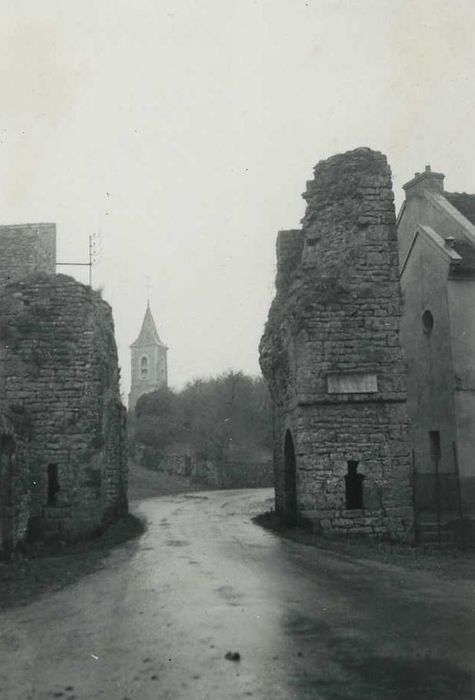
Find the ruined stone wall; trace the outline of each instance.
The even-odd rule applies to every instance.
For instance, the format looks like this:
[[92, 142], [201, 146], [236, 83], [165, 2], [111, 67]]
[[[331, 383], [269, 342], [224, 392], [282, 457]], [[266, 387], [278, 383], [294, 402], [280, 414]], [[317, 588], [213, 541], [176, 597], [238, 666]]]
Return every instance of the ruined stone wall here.
[[273, 485], [273, 470], [272, 459], [268, 456], [243, 459], [236, 459], [228, 456], [221, 460], [214, 460], [207, 458], [198, 458], [193, 465], [193, 477], [199, 482], [220, 489], [249, 488], [265, 488]]
[[54, 274], [56, 270], [56, 225], [51, 223], [40, 223], [38, 224], [10, 225], [0, 226], [0, 287], [9, 283], [20, 280], [35, 272], [44, 272], [50, 274]]
[[[290, 470], [284, 459], [284, 436], [290, 429], [296, 454], [297, 513], [308, 518], [326, 531], [352, 532], [403, 539], [411, 536], [412, 518], [405, 382], [406, 368], [399, 341], [401, 308], [395, 216], [390, 171], [384, 155], [366, 149], [359, 149], [319, 163], [304, 195], [307, 205], [301, 234], [283, 231], [278, 238], [278, 265], [277, 290], [260, 348], [262, 370], [269, 384], [274, 404], [276, 500], [277, 509], [284, 510]], [[347, 509], [344, 483], [349, 461], [358, 461], [358, 472], [363, 475], [364, 509]]]
[[[30, 427], [29, 444], [30, 524], [45, 533], [66, 538], [74, 538], [91, 532], [101, 525], [125, 512], [127, 480], [124, 409], [120, 401], [117, 356], [111, 310], [96, 292], [66, 276], [36, 274], [20, 282], [8, 285], [2, 292], [0, 315], [0, 341], [3, 356], [2, 369], [5, 407], [17, 412]], [[57, 465], [59, 488], [54, 505], [48, 505], [48, 465]]]
[[304, 237], [302, 231], [293, 229], [279, 232], [276, 245], [277, 261], [276, 287], [277, 293], [281, 294], [286, 292], [292, 282], [295, 270], [297, 269], [301, 262], [304, 243]]
[[29, 519], [31, 498], [29, 435], [29, 425], [24, 420], [24, 415], [22, 411], [8, 411], [1, 401], [0, 408], [0, 559], [4, 554], [7, 558], [13, 551], [17, 542], [26, 537]]
[[155, 449], [140, 443], [135, 443], [135, 451], [134, 456], [136, 460], [146, 468], [154, 470], [182, 476], [191, 476], [194, 470], [196, 462], [196, 454], [194, 449], [189, 445], [185, 443], [174, 443], [162, 449]]

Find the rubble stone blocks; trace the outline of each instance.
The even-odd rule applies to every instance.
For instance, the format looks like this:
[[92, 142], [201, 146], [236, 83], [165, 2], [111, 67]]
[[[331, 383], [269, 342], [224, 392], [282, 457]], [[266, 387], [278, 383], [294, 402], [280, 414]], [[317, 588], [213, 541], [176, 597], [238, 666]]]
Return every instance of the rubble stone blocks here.
[[[118, 362], [111, 308], [97, 292], [67, 276], [31, 271], [26, 277], [0, 287], [0, 495], [1, 539], [5, 550], [13, 548], [26, 537], [72, 540], [86, 536], [127, 512], [127, 468], [125, 410], [120, 399]], [[23, 240], [24, 247], [35, 244], [29, 234]], [[0, 251], [3, 239], [0, 229]]]
[[35, 224], [7, 225], [0, 226], [0, 286], [22, 279], [35, 272], [44, 272], [48, 274], [54, 274], [56, 270], [56, 225], [52, 223], [39, 223]]
[[[260, 365], [269, 386], [274, 406], [274, 466], [277, 510], [286, 514], [294, 489], [296, 517], [310, 520], [316, 529], [336, 533], [356, 533], [399, 540], [412, 540], [413, 528], [410, 451], [407, 434], [406, 391], [406, 366], [398, 339], [401, 311], [396, 225], [390, 169], [384, 156], [365, 147], [319, 162], [303, 196], [307, 203], [301, 230], [283, 231], [278, 234], [276, 292], [260, 347]], [[351, 468], [349, 463], [355, 464], [364, 484], [362, 508], [348, 507], [346, 479]], [[292, 460], [285, 456], [286, 435], [290, 435], [295, 455], [295, 476], [292, 476]]]

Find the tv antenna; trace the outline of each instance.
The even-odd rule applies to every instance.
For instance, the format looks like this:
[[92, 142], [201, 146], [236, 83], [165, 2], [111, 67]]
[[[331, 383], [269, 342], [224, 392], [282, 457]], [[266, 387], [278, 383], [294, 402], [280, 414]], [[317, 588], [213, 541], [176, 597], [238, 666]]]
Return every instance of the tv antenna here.
[[84, 266], [89, 268], [89, 285], [92, 289], [92, 269], [94, 265], [96, 265], [100, 258], [102, 251], [102, 242], [100, 233], [94, 233], [89, 235], [88, 240], [88, 254], [89, 262], [57, 262], [56, 266]]

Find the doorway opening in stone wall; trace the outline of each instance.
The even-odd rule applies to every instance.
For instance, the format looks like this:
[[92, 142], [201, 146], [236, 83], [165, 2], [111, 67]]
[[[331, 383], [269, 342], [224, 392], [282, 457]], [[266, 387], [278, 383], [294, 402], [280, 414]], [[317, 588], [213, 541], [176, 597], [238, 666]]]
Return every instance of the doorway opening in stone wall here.
[[429, 431], [429, 444], [431, 460], [435, 464], [437, 469], [441, 456], [441, 439], [439, 431]]
[[57, 499], [57, 494], [60, 488], [59, 484], [58, 475], [58, 468], [57, 464], [49, 463], [47, 469], [47, 506], [55, 506]]
[[296, 522], [298, 513], [297, 504], [296, 466], [296, 459], [293, 438], [290, 430], [287, 430], [285, 435], [284, 450], [284, 517], [290, 523]]
[[364, 475], [358, 473], [359, 462], [356, 460], [349, 460], [347, 463], [347, 467], [348, 471], [345, 477], [346, 503], [346, 509], [348, 510], [363, 509], [364, 505], [363, 500], [363, 483]]

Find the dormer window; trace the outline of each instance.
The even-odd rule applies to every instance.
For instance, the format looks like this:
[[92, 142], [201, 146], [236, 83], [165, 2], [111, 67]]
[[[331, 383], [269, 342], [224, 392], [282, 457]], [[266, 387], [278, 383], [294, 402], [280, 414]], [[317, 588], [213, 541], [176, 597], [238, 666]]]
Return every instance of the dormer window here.
[[148, 379], [148, 374], [149, 370], [148, 365], [148, 359], [146, 356], [142, 356], [140, 360], [140, 379], [144, 380]]

